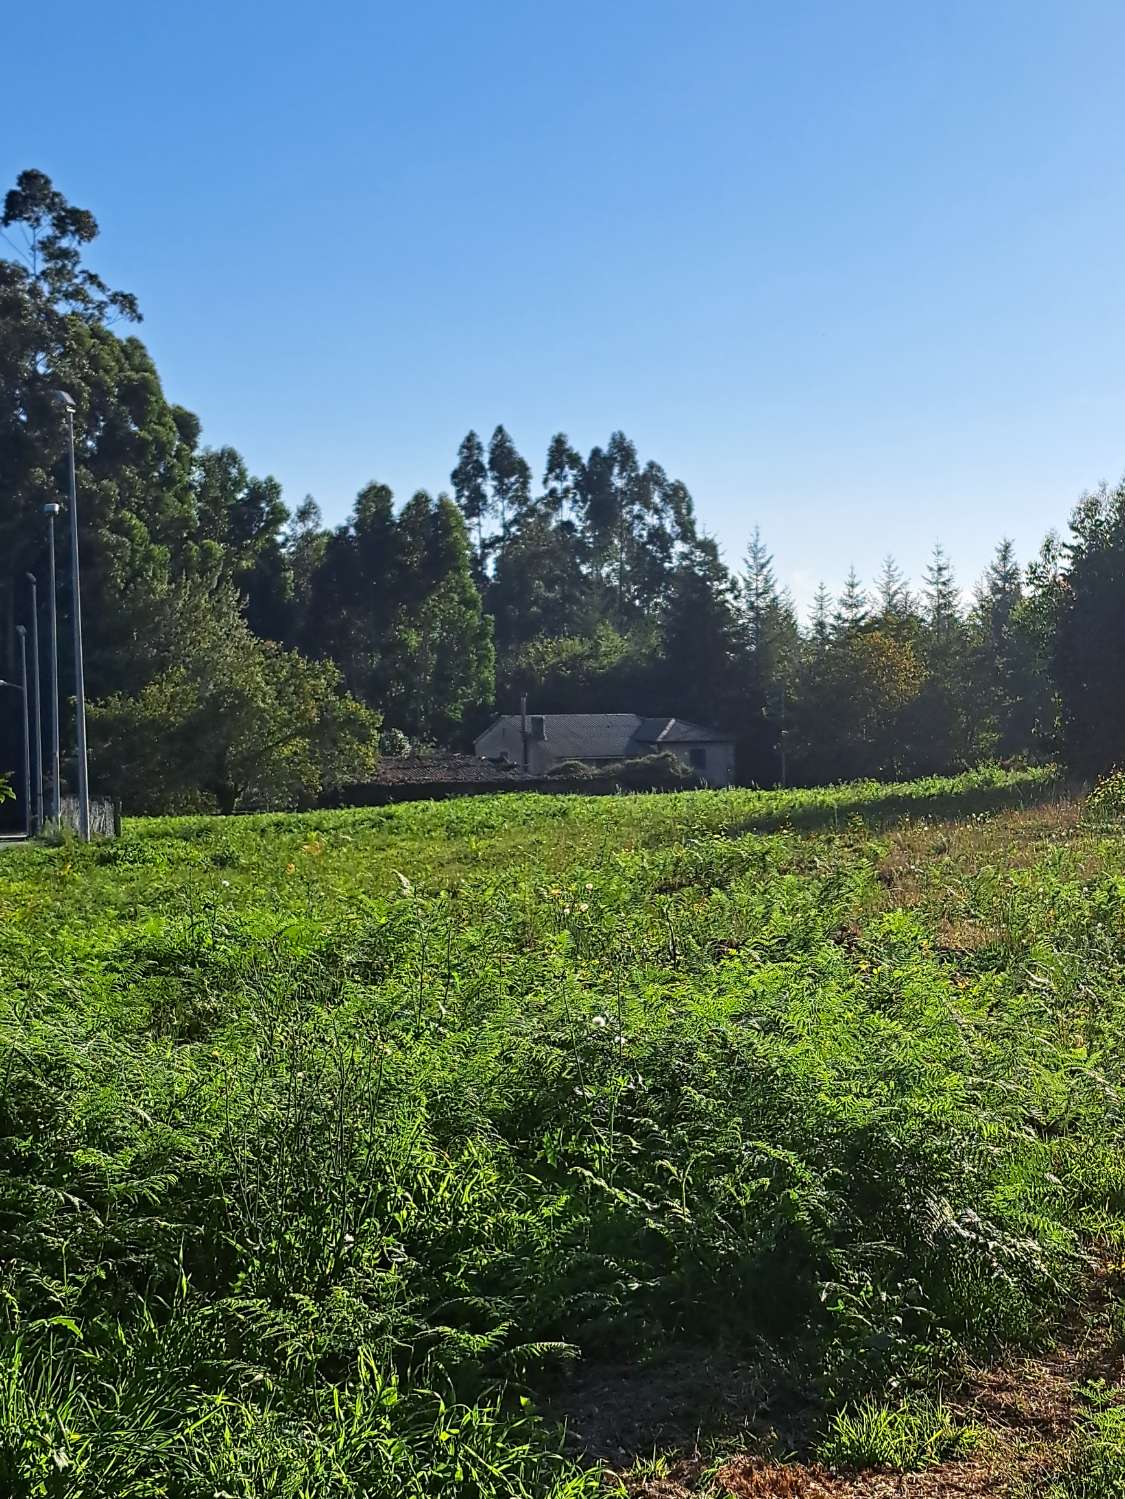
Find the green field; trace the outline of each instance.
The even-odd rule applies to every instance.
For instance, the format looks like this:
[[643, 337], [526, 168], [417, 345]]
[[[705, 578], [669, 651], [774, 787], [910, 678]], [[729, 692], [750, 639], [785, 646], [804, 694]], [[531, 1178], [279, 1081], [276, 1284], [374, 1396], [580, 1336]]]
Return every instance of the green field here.
[[[349, 812], [131, 822], [119, 842], [0, 851], [0, 1493], [149, 1497], [555, 1495], [787, 1492], [758, 1463], [796, 1457], [834, 1470], [966, 1461], [1017, 1475], [1026, 1453], [978, 1413], [982, 1375], [1075, 1340], [1076, 1319], [1117, 1357], [1116, 1261], [1124, 1238], [1125, 848], [1104, 806], [1082, 806], [1045, 771], [981, 772], [951, 780], [792, 793], [708, 792], [609, 798], [510, 796]], [[1091, 1499], [1124, 1491], [1125, 1441], [1111, 1384], [1091, 1386], [1086, 1369], [1067, 1426], [1035, 1456], [1038, 1489]]]

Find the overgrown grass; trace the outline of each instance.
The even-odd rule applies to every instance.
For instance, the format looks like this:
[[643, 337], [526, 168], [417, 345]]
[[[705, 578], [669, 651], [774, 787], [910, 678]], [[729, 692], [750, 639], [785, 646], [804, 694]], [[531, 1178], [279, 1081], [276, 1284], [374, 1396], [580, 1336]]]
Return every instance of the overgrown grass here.
[[1050, 1487], [1048, 1499], [1118, 1499], [1125, 1491], [1125, 1407], [1114, 1406], [1089, 1413], [1081, 1423], [1072, 1441], [1068, 1462], [1055, 1484]]
[[12, 1495], [581, 1495], [598, 1489], [534, 1412], [573, 1368], [701, 1347], [753, 1361], [832, 1411], [896, 1386], [924, 1389], [968, 1357], [1044, 1338], [1074, 1277], [1082, 1237], [1120, 1235], [1125, 1188], [1120, 1084], [1125, 952], [1125, 857], [1117, 841], [1081, 831], [1047, 772], [987, 773], [908, 786], [622, 798], [508, 796], [302, 816], [148, 820], [106, 846], [12, 849], [0, 857], [0, 1479]]
[[948, 1407], [938, 1400], [918, 1396], [890, 1406], [867, 1396], [853, 1407], [846, 1407], [834, 1415], [817, 1455], [831, 1467], [846, 1470], [872, 1467], [904, 1472], [935, 1466], [952, 1457], [961, 1456], [975, 1446], [979, 1436], [972, 1428], [959, 1424]]

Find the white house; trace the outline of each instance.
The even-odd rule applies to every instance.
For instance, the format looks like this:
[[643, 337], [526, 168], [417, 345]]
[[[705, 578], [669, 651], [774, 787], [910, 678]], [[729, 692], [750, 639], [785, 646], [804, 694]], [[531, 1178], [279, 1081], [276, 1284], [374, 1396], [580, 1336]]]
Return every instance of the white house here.
[[715, 787], [731, 785], [734, 775], [735, 748], [733, 739], [717, 730], [676, 718], [639, 716], [634, 714], [594, 714], [506, 715], [498, 718], [474, 740], [476, 755], [495, 760], [505, 758], [539, 776], [564, 761], [575, 760], [591, 765], [608, 764], [668, 751]]

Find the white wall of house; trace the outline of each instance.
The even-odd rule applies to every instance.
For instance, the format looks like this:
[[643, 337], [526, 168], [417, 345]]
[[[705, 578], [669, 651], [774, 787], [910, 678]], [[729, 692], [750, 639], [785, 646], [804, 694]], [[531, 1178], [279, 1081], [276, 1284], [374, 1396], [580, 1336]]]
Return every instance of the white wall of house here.
[[[522, 735], [519, 723], [501, 720], [484, 731], [475, 742], [476, 754], [489, 759], [497, 759], [506, 754], [513, 763], [520, 766], [524, 764]], [[553, 752], [549, 741], [537, 740], [530, 733], [530, 719], [527, 749], [527, 768], [533, 774], [543, 774], [557, 763], [559, 757]]]
[[733, 783], [735, 764], [734, 742], [725, 741], [703, 744], [674, 744], [653, 746], [654, 751], [668, 750], [684, 765], [702, 775], [711, 787], [726, 787]]

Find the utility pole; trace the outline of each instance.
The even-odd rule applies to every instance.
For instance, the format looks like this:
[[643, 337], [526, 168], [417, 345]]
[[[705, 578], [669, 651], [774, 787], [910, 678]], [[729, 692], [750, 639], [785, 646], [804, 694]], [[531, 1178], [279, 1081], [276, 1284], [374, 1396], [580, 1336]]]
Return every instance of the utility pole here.
[[38, 612], [37, 579], [30, 571], [27, 576], [31, 589], [31, 623], [32, 646], [31, 678], [33, 691], [30, 699], [35, 750], [34, 761], [34, 782], [35, 804], [34, 833], [42, 833], [44, 818], [43, 760]]
[[50, 731], [51, 769], [50, 773], [51, 793], [51, 819], [56, 825], [61, 819], [61, 774], [58, 663], [56, 563], [55, 544], [55, 519], [61, 509], [57, 501], [43, 504], [42, 511], [48, 518], [49, 576], [49, 601], [48, 616], [49, 626], [51, 727]]
[[75, 402], [67, 393], [61, 391], [56, 394], [64, 407], [68, 438], [70, 507], [69, 512], [70, 556], [76, 692], [76, 744], [79, 838], [85, 842], [90, 839], [90, 819], [83, 642], [81, 603], [74, 422]]

